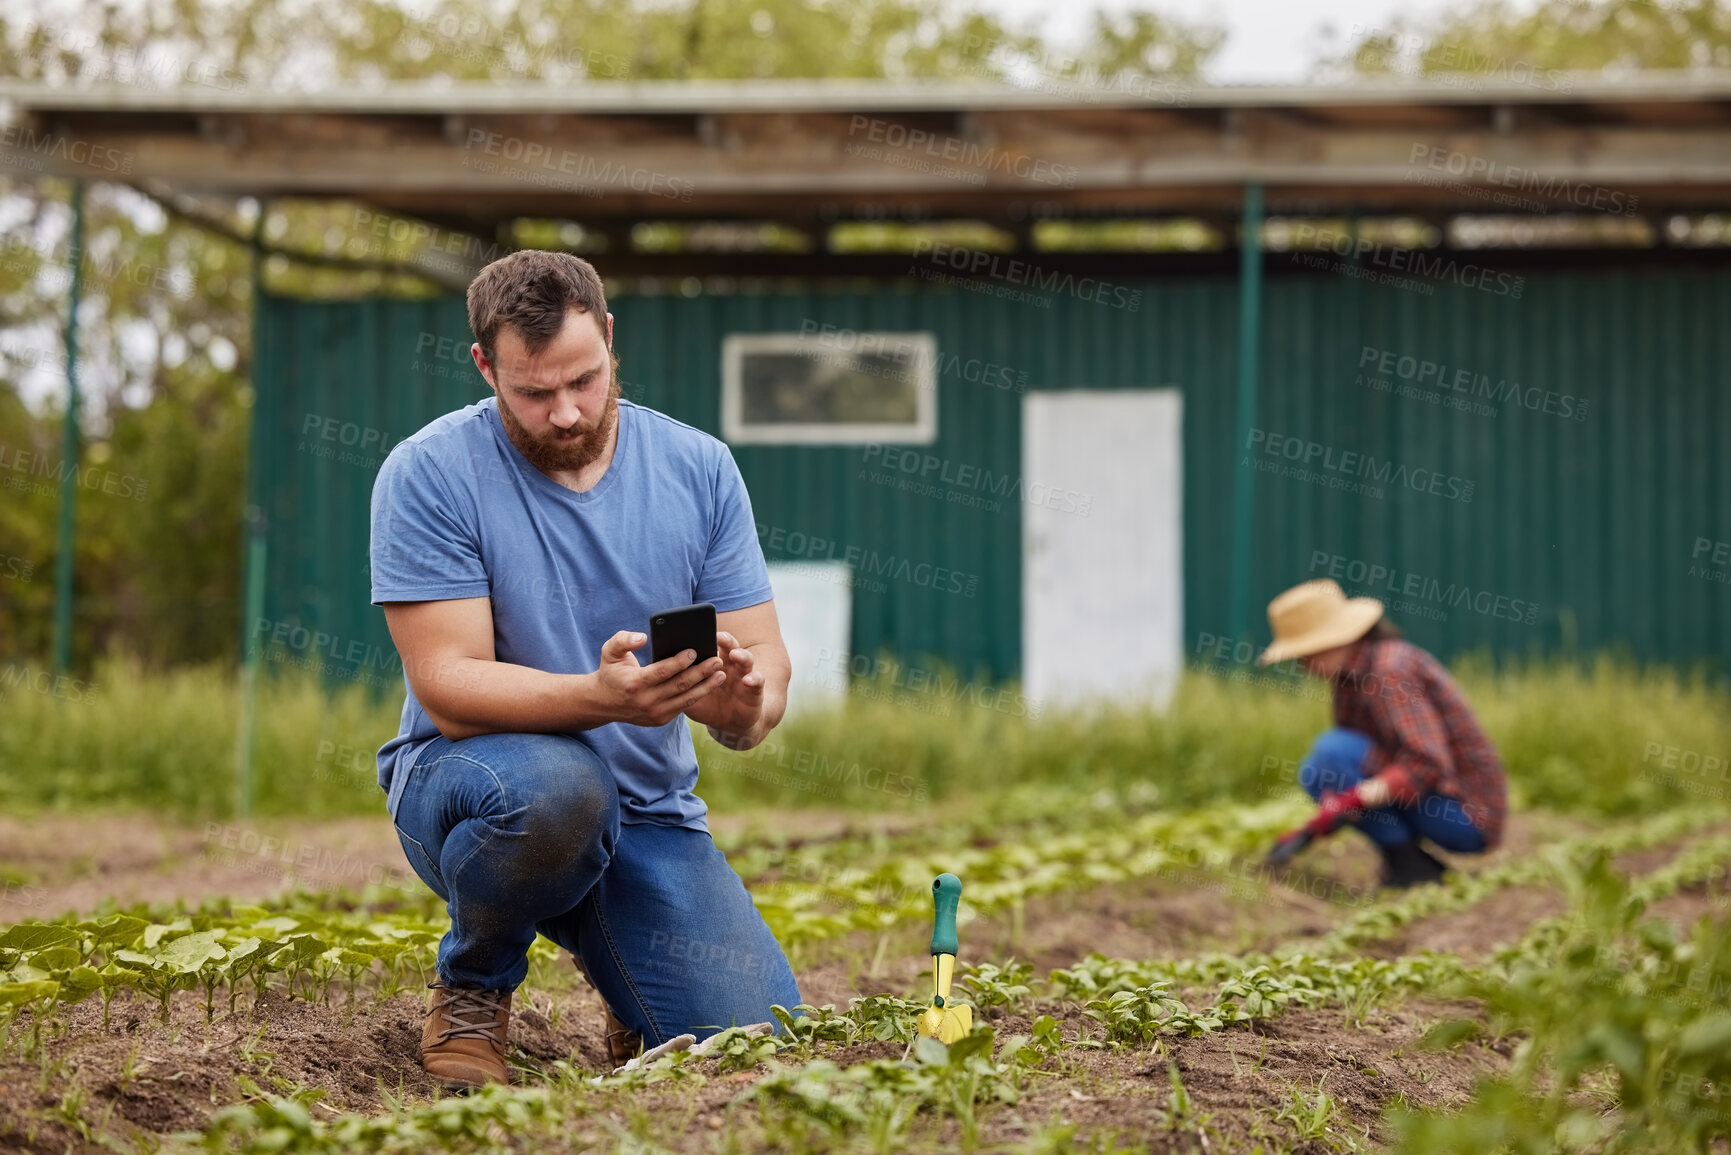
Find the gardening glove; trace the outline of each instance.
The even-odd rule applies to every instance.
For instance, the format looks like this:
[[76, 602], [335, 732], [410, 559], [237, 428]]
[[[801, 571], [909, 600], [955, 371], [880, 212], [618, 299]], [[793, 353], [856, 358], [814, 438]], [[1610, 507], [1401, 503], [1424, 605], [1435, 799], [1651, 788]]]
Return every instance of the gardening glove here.
[[658, 1046], [649, 1050], [614, 1069], [613, 1074], [617, 1075], [647, 1066], [666, 1054], [690, 1049], [697, 1041], [695, 1035], [687, 1033], [672, 1038]]
[[[617, 1075], [649, 1065], [664, 1055], [677, 1051], [689, 1051], [695, 1056], [705, 1055], [711, 1050], [713, 1045], [724, 1036], [724, 1031], [697, 1043], [694, 1034], [681, 1034], [614, 1069], [613, 1074]], [[746, 1036], [754, 1038], [774, 1034], [774, 1023], [764, 1022], [750, 1025], [742, 1028]]]
[[1403, 806], [1416, 806], [1424, 795], [1408, 770], [1396, 765], [1383, 771], [1371, 780], [1381, 785], [1388, 795], [1390, 803]]
[[1333, 832], [1346, 822], [1353, 814], [1367, 808], [1361, 794], [1363, 782], [1343, 792], [1324, 792], [1315, 815], [1302, 829], [1312, 838], [1323, 837]]
[[[727, 1032], [723, 1031], [713, 1035], [696, 1044], [689, 1049], [694, 1057], [706, 1055], [727, 1036]], [[747, 1038], [758, 1038], [774, 1034], [775, 1023], [763, 1022], [740, 1028]]]
[[1274, 868], [1285, 867], [1304, 849], [1314, 840], [1307, 831], [1300, 829], [1281, 836], [1264, 860], [1268, 866]]
[[1392, 805], [1415, 805], [1422, 795], [1406, 769], [1392, 767], [1371, 778], [1361, 781], [1348, 790], [1339, 793], [1324, 792], [1315, 817], [1304, 828], [1316, 838], [1331, 833], [1356, 813]]
[[1325, 792], [1320, 800], [1317, 812], [1305, 826], [1282, 836], [1266, 856], [1265, 863], [1271, 867], [1284, 867], [1317, 838], [1330, 834], [1348, 819], [1350, 815], [1365, 808], [1359, 785], [1343, 792]]
[[1375, 777], [1361, 782], [1345, 792], [1325, 792], [1312, 819], [1304, 827], [1281, 836], [1266, 858], [1267, 865], [1276, 867], [1285, 866], [1315, 839], [1330, 834], [1356, 813], [1390, 804], [1413, 805], [1423, 796], [1408, 770], [1392, 766]]

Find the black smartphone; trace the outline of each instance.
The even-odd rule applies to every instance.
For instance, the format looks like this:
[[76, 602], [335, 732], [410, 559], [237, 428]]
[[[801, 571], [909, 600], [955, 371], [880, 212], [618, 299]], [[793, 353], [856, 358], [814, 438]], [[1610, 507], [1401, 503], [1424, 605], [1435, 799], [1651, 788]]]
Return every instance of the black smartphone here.
[[688, 648], [696, 652], [695, 664], [717, 655], [717, 613], [712, 603], [700, 603], [654, 613], [650, 619], [651, 663], [675, 656]]

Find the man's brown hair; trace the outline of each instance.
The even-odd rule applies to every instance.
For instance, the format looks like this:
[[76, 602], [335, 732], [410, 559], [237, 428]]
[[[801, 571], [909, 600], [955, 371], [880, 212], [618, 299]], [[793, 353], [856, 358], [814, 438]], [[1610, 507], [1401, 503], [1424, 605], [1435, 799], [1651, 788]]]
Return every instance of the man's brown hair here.
[[467, 291], [468, 316], [472, 331], [488, 361], [494, 363], [497, 337], [503, 325], [516, 329], [530, 355], [542, 351], [561, 330], [569, 309], [576, 307], [595, 319], [605, 337], [607, 308], [602, 281], [591, 263], [568, 253], [522, 249], [489, 264], [473, 280]]

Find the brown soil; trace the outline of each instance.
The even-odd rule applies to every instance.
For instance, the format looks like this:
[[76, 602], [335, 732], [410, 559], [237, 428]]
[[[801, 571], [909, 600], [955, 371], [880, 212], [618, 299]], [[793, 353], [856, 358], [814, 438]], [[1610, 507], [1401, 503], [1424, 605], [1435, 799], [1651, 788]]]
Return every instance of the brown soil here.
[[876, 836], [890, 837], [917, 830], [930, 821], [922, 813], [866, 813], [844, 810], [803, 809], [795, 811], [710, 812], [707, 818], [712, 834], [725, 846], [745, 840], [782, 845], [790, 849], [847, 839]]
[[[1568, 906], [1562, 894], [1546, 887], [1522, 886], [1495, 892], [1469, 909], [1416, 921], [1366, 951], [1387, 958], [1427, 950], [1458, 955], [1469, 962], [1484, 962], [1500, 948], [1518, 942], [1537, 922], [1563, 914]], [[1703, 914], [1716, 913], [1722, 917], [1728, 901], [1722, 891], [1711, 895], [1705, 886], [1697, 885], [1683, 890], [1654, 905], [1647, 913], [1685, 931]], [[1723, 833], [1717, 827], [1679, 842], [1620, 855], [1612, 861], [1617, 871], [1633, 878], [1662, 868], [1696, 840]]]
[[[121, 995], [104, 1029], [100, 1001], [91, 999], [45, 1027], [47, 1059], [21, 1056], [16, 1042], [0, 1059], [0, 1151], [96, 1150], [66, 1120], [81, 1117], [95, 1134], [195, 1130], [220, 1106], [262, 1093], [320, 1092], [314, 1116], [385, 1109], [384, 1091], [418, 1101], [438, 1093], [419, 1069], [417, 1048], [425, 995], [415, 990], [349, 1009], [339, 987], [329, 1005], [269, 995], [256, 1005], [245, 995], [230, 1017], [225, 992], [207, 1028], [200, 994], [181, 992], [165, 1026], [153, 1002]], [[1347, 1024], [1340, 1010], [1292, 1011], [1256, 1028], [1166, 1042], [1164, 1054], [1072, 1049], [1050, 1064], [1061, 1078], [1031, 1077], [1020, 1103], [988, 1112], [984, 1136], [988, 1146], [1015, 1145], [1058, 1117], [1096, 1138], [1111, 1134], [1161, 1150], [1197, 1147], [1195, 1127], [1207, 1125], [1210, 1150], [1245, 1150], [1272, 1135], [1295, 1151], [1318, 1150], [1270, 1121], [1300, 1086], [1310, 1094], [1320, 1085], [1341, 1107], [1336, 1126], [1381, 1143], [1380, 1112], [1397, 1092], [1419, 1106], [1442, 1106], [1464, 1099], [1475, 1075], [1502, 1066], [1502, 1056], [1472, 1044], [1450, 1052], [1419, 1051], [1414, 1044], [1430, 1021], [1462, 1014], [1462, 1008], [1411, 1002], [1381, 1009], [1360, 1025]], [[979, 919], [962, 928], [969, 958], [1022, 957], [1041, 974], [1092, 953], [1145, 959], [1264, 948], [1324, 933], [1351, 912], [1374, 878], [1375, 856], [1359, 840], [1341, 836], [1305, 856], [1304, 871], [1271, 885], [1250, 866], [1237, 878], [1181, 872], [1030, 902], [1022, 915]], [[241, 830], [163, 827], [142, 819], [101, 818], [71, 827], [53, 821], [0, 819], [1, 868], [28, 876], [52, 898], [29, 910], [0, 908], [0, 923], [119, 902], [266, 897], [293, 885], [357, 885], [352, 877], [264, 876], [256, 867], [272, 856], [257, 852], [230, 863], [206, 852], [247, 835], [349, 851], [353, 862], [402, 863], [388, 824], [380, 820], [264, 825]], [[930, 988], [924, 929], [910, 926], [823, 946], [799, 966], [806, 1001], [844, 1006], [850, 996], [887, 990], [920, 998]], [[594, 1072], [604, 1070], [598, 995], [562, 970], [551, 987], [521, 990], [512, 1031], [521, 1082], [560, 1059]], [[1423, 920], [1376, 947], [1377, 954], [1443, 949], [1476, 960], [1562, 907], [1560, 897], [1540, 888], [1514, 888], [1491, 896], [1470, 911]], [[633, 1102], [656, 1119], [658, 1141], [706, 1151], [729, 1103], [755, 1076], [715, 1077], [700, 1088], [642, 1091]], [[1697, 886], [1655, 905], [1652, 913], [1685, 926], [1702, 914], [1725, 914], [1725, 892]], [[1209, 1121], [1168, 1127], [1169, 1060]], [[1498, 858], [1525, 853], [1563, 832], [1559, 823], [1516, 821]], [[1097, 1028], [1075, 1008], [1053, 1005], [1068, 1038], [1093, 1036]], [[873, 1045], [825, 1055], [839, 1062], [901, 1055], [901, 1046]], [[1671, 849], [1627, 856], [1624, 868], [1651, 869], [1669, 859]], [[1023, 1014], [997, 1022], [1001, 1036], [1028, 1029]], [[938, 1146], [952, 1146], [954, 1123], [947, 1132], [915, 1133]]]
[[[1337, 1150], [1345, 1135], [1387, 1142], [1382, 1113], [1398, 1093], [1414, 1107], [1447, 1107], [1465, 1101], [1477, 1076], [1506, 1068], [1506, 1055], [1472, 1043], [1446, 1051], [1421, 1050], [1417, 1043], [1430, 1025], [1471, 1011], [1455, 1004], [1413, 1002], [1349, 1025], [1338, 1011], [1295, 1010], [1256, 1026], [1129, 1049], [1072, 1049], [1044, 1065], [1055, 1076], [1029, 1075], [1018, 1102], [985, 1115], [980, 1137], [985, 1150], [1016, 1149], [1056, 1119], [1075, 1127], [1093, 1149], [1111, 1139], [1160, 1151], [1247, 1151], [1257, 1145], [1298, 1152]], [[676, 1114], [687, 1125], [657, 1136], [679, 1151], [710, 1151], [708, 1131], [733, 1128], [747, 1150], [755, 1147], [751, 1121], [728, 1109], [753, 1076], [736, 1075], [713, 1081], [692, 1095], [650, 1092], [649, 1111]], [[1309, 1098], [1323, 1090], [1337, 1106], [1325, 1139], [1304, 1140], [1273, 1116], [1292, 1105], [1295, 1087]], [[1099, 1039], [1097, 1026], [1070, 1007], [1050, 1004], [1030, 1009], [1062, 1016], [1064, 1038]], [[915, 1123], [909, 1139], [942, 1150], [957, 1149], [955, 1123]], [[822, 1054], [840, 1064], [901, 1056], [901, 1044], [867, 1044]], [[1194, 1112], [1173, 1126], [1171, 1065], [1194, 1104]], [[991, 1020], [1001, 1039], [1028, 1030], [1029, 1013]]]
[[1427, 951], [1457, 954], [1472, 964], [1491, 958], [1497, 949], [1518, 941], [1536, 921], [1562, 914], [1567, 907], [1563, 896], [1555, 891], [1536, 887], [1513, 887], [1493, 893], [1468, 910], [1418, 920], [1366, 951], [1385, 958]]
[[[147, 1001], [116, 1000], [107, 1030], [95, 1002], [76, 1007], [52, 1032], [46, 1084], [37, 1059], [0, 1061], [0, 1151], [97, 1151], [62, 1119], [71, 1110], [97, 1134], [161, 1136], [200, 1129], [220, 1105], [243, 1100], [252, 1091], [283, 1095], [318, 1091], [314, 1117], [385, 1110], [383, 1092], [414, 1103], [440, 1095], [416, 1061], [423, 999], [407, 993], [357, 1008], [267, 996], [255, 1005], [245, 999], [233, 1017], [222, 1006], [207, 1028], [199, 995], [181, 993], [165, 1026]], [[1469, 1007], [1411, 1001], [1349, 1024], [1339, 1010], [1294, 1010], [1249, 1029], [1164, 1041], [1155, 1048], [1071, 1050], [1045, 1066], [1059, 1077], [1031, 1075], [1019, 1104], [983, 1112], [987, 1149], [1018, 1143], [1057, 1116], [1095, 1138], [1110, 1135], [1152, 1143], [1155, 1150], [1188, 1150], [1201, 1126], [1220, 1150], [1246, 1149], [1257, 1139], [1286, 1134], [1272, 1116], [1291, 1104], [1295, 1087], [1312, 1096], [1320, 1087], [1338, 1106], [1333, 1132], [1383, 1141], [1381, 1113], [1397, 1092], [1415, 1106], [1447, 1106], [1464, 1100], [1476, 1075], [1501, 1068], [1504, 1056], [1474, 1044], [1439, 1053], [1416, 1046], [1429, 1024], [1470, 1012]], [[599, 1072], [598, 1006], [592, 992], [531, 992], [512, 1029], [518, 1083], [560, 1058]], [[691, 1126], [656, 1129], [658, 1140], [678, 1150], [708, 1151], [711, 1126], [757, 1074], [716, 1077], [695, 1090], [641, 1092], [638, 1105], [654, 1119], [689, 1119]], [[1061, 1018], [1065, 1039], [1098, 1039], [1099, 1029], [1072, 1005], [1044, 1004], [991, 1020], [1001, 1039], [1027, 1031], [1033, 1012]], [[821, 1057], [843, 1064], [903, 1055], [902, 1044], [884, 1043], [821, 1050]], [[1169, 1129], [1170, 1062], [1199, 1111], [1190, 1121]], [[915, 1125], [915, 1137], [946, 1147], [954, 1123]], [[753, 1128], [749, 1113], [732, 1125]]]
[[[122, 992], [104, 1029], [99, 1000], [86, 1001], [49, 1028], [47, 1080], [38, 1057], [0, 1059], [0, 1150], [60, 1151], [92, 1149], [58, 1116], [72, 1109], [98, 1134], [197, 1130], [218, 1107], [256, 1093], [320, 1092], [314, 1116], [385, 1109], [381, 1090], [418, 1101], [438, 1094], [418, 1065], [417, 1047], [425, 997], [415, 990], [348, 1008], [339, 988], [328, 1005], [269, 994], [256, 1005], [244, 995], [232, 1017], [223, 993], [208, 1029], [199, 993], [177, 994], [170, 1023], [160, 1023], [156, 1003]], [[1375, 1016], [1365, 1029], [1351, 1029], [1338, 1011], [1293, 1012], [1258, 1029], [1168, 1043], [1169, 1057], [1230, 1150], [1288, 1101], [1296, 1078], [1312, 1093], [1320, 1080], [1361, 1135], [1397, 1090], [1416, 1103], [1440, 1103], [1462, 1094], [1472, 1074], [1491, 1060], [1482, 1055], [1408, 1055], [1427, 1012], [1413, 1005]], [[967, 942], [987, 944], [1007, 936], [1041, 969], [1072, 964], [1093, 950], [1132, 957], [1163, 957], [1279, 940], [1281, 925], [1301, 934], [1325, 929], [1344, 911], [1296, 887], [1264, 889], [1245, 883], [1224, 892], [1198, 891], [1192, 878], [1148, 879], [1031, 904], [1017, 936], [1013, 919], [981, 919], [963, 931]], [[1076, 1049], [1059, 1060], [1062, 1079], [1033, 1078], [1023, 1103], [990, 1116], [991, 1144], [1016, 1142], [1057, 1115], [1087, 1131], [1153, 1134], [1171, 1091], [1163, 1057]], [[605, 1070], [598, 995], [560, 968], [549, 979], [566, 987], [520, 990], [511, 1033], [521, 1082], [563, 1059], [595, 1073]], [[930, 988], [923, 930], [908, 926], [889, 935], [877, 974], [869, 973], [875, 947], [833, 951], [799, 975], [806, 1001], [845, 1006], [851, 996], [887, 990], [920, 998]], [[697, 1098], [667, 1102], [665, 1118], [710, 1118], [750, 1080], [732, 1077], [713, 1081]], [[1065, 1021], [1065, 1037], [1094, 1037], [1097, 1028], [1075, 1006], [1045, 1006]], [[824, 1056], [843, 1063], [902, 1054], [900, 1046], [874, 1044]], [[1029, 1016], [1000, 1020], [1000, 1035], [1027, 1030]], [[708, 1135], [710, 1127], [694, 1122], [692, 1135]], [[1182, 1145], [1183, 1131], [1159, 1141]], [[652, 1097], [641, 1105], [663, 1118]], [[978, 957], [1001, 957], [983, 946]]]
[[[73, 1105], [95, 1131], [137, 1129], [158, 1134], [200, 1128], [216, 1106], [242, 1100], [241, 1078], [251, 1079], [265, 1093], [290, 1094], [304, 1086], [323, 1092], [316, 1114], [381, 1108], [379, 1086], [425, 1098], [438, 1092], [415, 1061], [420, 1025], [416, 997], [405, 994], [349, 1014], [340, 1002], [329, 1005], [288, 999], [271, 991], [256, 1003], [244, 996], [234, 1017], [222, 1005], [207, 1029], [200, 995], [187, 991], [176, 996], [168, 1024], [161, 1022], [157, 1003], [122, 995], [112, 1004], [106, 1029], [99, 999], [87, 1000], [44, 1028], [52, 1061], [46, 1083], [37, 1077], [37, 1063], [9, 1054], [0, 1065], [0, 1122], [53, 1115]], [[18, 1129], [0, 1130], [0, 1149], [61, 1150], [76, 1135], [59, 1126], [57, 1140], [28, 1143]], [[14, 1031], [27, 1031], [27, 1018]]]
[[69, 816], [42, 814], [27, 819], [0, 815], [0, 875], [10, 883], [0, 891], [0, 923], [55, 917], [65, 913], [88, 914], [107, 907], [182, 902], [195, 907], [208, 897], [225, 897], [253, 903], [296, 889], [360, 889], [370, 883], [424, 890], [410, 869], [387, 819], [273, 820], [177, 825], [138, 815]]
[[[179, 824], [135, 814], [0, 816], [0, 924], [129, 905], [183, 902], [194, 907], [211, 896], [253, 903], [295, 889], [359, 889], [370, 883], [424, 890], [409, 868], [387, 816], [322, 820], [258, 820]], [[880, 816], [864, 824], [858, 815], [801, 812], [799, 844], [898, 831], [896, 820]], [[787, 828], [777, 815], [716, 816], [711, 823], [722, 840], [754, 836]]]
[[1645, 912], [1647, 916], [1664, 920], [1686, 932], [1704, 916], [1720, 922], [1731, 916], [1731, 892], [1724, 889], [1724, 879], [1719, 879], [1716, 884], [1698, 883], [1687, 887], [1651, 905]]
[[[1112, 957], [1151, 959], [1219, 952], [1271, 951], [1286, 944], [1321, 936], [1377, 896], [1378, 855], [1359, 837], [1348, 831], [1311, 849], [1290, 874], [1273, 878], [1255, 862], [1241, 862], [1224, 874], [1181, 869], [1135, 880], [1031, 900], [1020, 918], [1006, 912], [963, 924], [962, 935], [973, 958], [1000, 960], [1011, 956], [1032, 963], [1040, 976], [1097, 952]], [[806, 1001], [844, 1005], [863, 977], [877, 988], [915, 996], [929, 986], [929, 967], [922, 959], [927, 930], [911, 923], [880, 935], [863, 933], [824, 944], [797, 957]], [[1499, 908], [1523, 920], [1509, 939], [1517, 938], [1532, 920], [1561, 911], [1560, 898], [1554, 910], [1540, 903], [1529, 913], [1481, 904], [1472, 912], [1416, 923], [1408, 932], [1414, 945], [1399, 937], [1374, 952], [1393, 955], [1408, 950], [1494, 949], [1503, 938], [1484, 940], [1487, 927], [1500, 937], [1506, 921], [1477, 912]], [[1547, 816], [1515, 816], [1502, 846], [1488, 856], [1454, 858], [1458, 869], [1475, 871], [1533, 853], [1538, 847], [1579, 831], [1579, 824]], [[1488, 901], [1511, 903], [1502, 894]], [[1455, 918], [1455, 926], [1432, 927]]]
[[[1290, 1104], [1295, 1087], [1312, 1094], [1320, 1087], [1337, 1103], [1342, 1115], [1333, 1128], [1386, 1142], [1380, 1123], [1383, 1110], [1397, 1092], [1416, 1106], [1448, 1106], [1465, 1100], [1477, 1075], [1503, 1067], [1505, 1057], [1473, 1045], [1446, 1052], [1420, 1051], [1415, 1044], [1435, 1020], [1462, 1013], [1463, 1008], [1412, 1003], [1386, 1013], [1373, 1014], [1355, 1029], [1338, 1010], [1292, 1011], [1259, 1025], [1256, 1032], [1230, 1031], [1173, 1041], [1162, 1056], [1144, 1053], [1082, 1052], [1090, 1099], [1075, 1101], [1068, 1086], [1043, 1087], [1022, 1106], [1023, 1117], [1043, 1120], [1062, 1108], [1066, 1121], [1081, 1124], [1095, 1134], [1119, 1134], [1127, 1142], [1143, 1136], [1157, 1150], [1189, 1150], [1196, 1146], [1197, 1125], [1169, 1129], [1167, 1106], [1173, 1094], [1168, 1062], [1175, 1066], [1199, 1113], [1212, 1115], [1219, 1150], [1250, 1149], [1271, 1114]], [[1023, 1138], [1005, 1126], [1004, 1140]]]
[[[1632, 877], [1652, 872], [1666, 865], [1695, 839], [1689, 839], [1670, 844], [1626, 853], [1613, 857], [1612, 864], [1618, 872]], [[1723, 832], [1719, 830], [1711, 830], [1698, 837], [1704, 837]]]
[[[216, 1107], [248, 1098], [247, 1079], [260, 1092], [278, 1095], [318, 1092], [313, 1115], [331, 1117], [347, 1111], [380, 1112], [385, 1105], [381, 1092], [425, 1101], [442, 1093], [420, 1068], [418, 1050], [427, 998], [419, 992], [401, 992], [383, 1001], [362, 997], [351, 1007], [337, 988], [329, 1003], [290, 999], [272, 990], [256, 1001], [244, 993], [231, 1016], [222, 991], [208, 1027], [201, 993], [179, 992], [164, 1024], [158, 1003], [122, 992], [111, 1006], [106, 1028], [99, 999], [88, 999], [45, 1027], [49, 1066], [39, 1066], [40, 1055], [22, 1059], [15, 1048], [0, 1060], [0, 1151], [78, 1149], [71, 1129], [49, 1125], [32, 1145], [16, 1121], [54, 1115], [70, 1102], [95, 1131], [129, 1127], [158, 1134], [202, 1128]], [[599, 1071], [604, 1061], [599, 996], [580, 986], [558, 992], [519, 990], [510, 1032], [520, 1081], [562, 1059]], [[14, 1035], [28, 1035], [28, 1018], [16, 1025]]]
[[[1326, 875], [1295, 875], [1285, 886], [1248, 876], [1236, 880], [1187, 871], [1098, 887], [1084, 893], [1047, 896], [1031, 901], [1020, 918], [1006, 913], [963, 923], [961, 934], [970, 958], [1000, 960], [1012, 957], [1033, 964], [1036, 976], [1074, 964], [1095, 952], [1112, 957], [1147, 959], [1179, 957], [1217, 951], [1267, 950], [1293, 939], [1322, 934], [1353, 908], [1328, 895], [1368, 895], [1370, 891], [1346, 888]], [[865, 987], [919, 998], [930, 990], [929, 928], [909, 923], [880, 934], [860, 934], [822, 945], [798, 961], [802, 995], [813, 1005], [842, 1005]]]
[[[383, 812], [378, 817], [179, 824], [137, 814], [0, 816], [0, 924], [142, 903], [198, 903], [214, 896], [254, 902], [294, 889], [355, 888], [374, 882], [420, 890]], [[1310, 851], [1291, 878], [1295, 910], [1325, 917], [1348, 896], [1374, 888], [1376, 856], [1356, 837], [1347, 832]], [[800, 845], [878, 832], [893, 834], [917, 824], [918, 816], [873, 816], [869, 821], [845, 812], [799, 811], [796, 822], [780, 811], [712, 815], [711, 824], [722, 841], [798, 828]], [[1246, 949], [1269, 937], [1260, 919], [1270, 910], [1246, 910], [1239, 926], [1214, 928], [1211, 906], [1224, 889], [1219, 876], [1179, 870], [1166, 876], [1167, 890], [1186, 889], [1197, 892], [1197, 918], [1216, 931], [1223, 949]], [[1578, 824], [1548, 816], [1511, 818], [1505, 845], [1491, 855], [1461, 861], [1467, 870], [1529, 853], [1537, 846], [1576, 830]], [[1127, 945], [1171, 938], [1168, 927], [1128, 923]], [[1067, 907], [1062, 899], [1029, 910], [1028, 924]], [[1255, 883], [1262, 877], [1254, 863], [1242, 863], [1237, 881]], [[1308, 933], [1305, 917], [1295, 916], [1296, 925], [1277, 927], [1275, 934]], [[1297, 891], [1306, 890], [1315, 901], [1304, 903]], [[1061, 954], [1070, 947], [1055, 941], [1051, 948]]]
[[[323, 1093], [313, 1114], [384, 1109], [380, 1088], [417, 1099], [436, 1093], [418, 1066], [417, 1049], [424, 995], [408, 991], [377, 1005], [344, 1006], [340, 989], [329, 1006], [270, 995], [255, 1006], [244, 996], [232, 1018], [222, 995], [212, 1027], [206, 1028], [199, 994], [177, 994], [170, 1024], [159, 1023], [155, 1003], [122, 995], [105, 1030], [99, 1001], [87, 1001], [50, 1030], [51, 1075], [44, 1084], [36, 1059], [0, 1062], [0, 1149], [78, 1150], [76, 1132], [50, 1120], [71, 1101], [96, 1131], [135, 1128], [158, 1134], [200, 1128], [216, 1106], [244, 1099], [243, 1078], [267, 1093], [284, 1094], [305, 1086]], [[1148, 879], [1032, 902], [1023, 918], [980, 919], [963, 930], [981, 959], [1016, 953], [1045, 970], [1075, 963], [1092, 950], [1127, 957], [1158, 957], [1275, 944], [1285, 936], [1322, 932], [1348, 909], [1315, 897], [1307, 884], [1268, 887], [1250, 880], [1210, 891], [1206, 879], [1181, 875]], [[1228, 1046], [1241, 1048], [1240, 1065], [1249, 1071], [1264, 1045], [1247, 1033], [1172, 1043], [1172, 1056], [1204, 1110], [1218, 1112], [1222, 1136], [1246, 1136], [1259, 1110], [1278, 1110], [1300, 1072], [1310, 1088], [1328, 1071], [1325, 1087], [1366, 1127], [1395, 1089], [1426, 1103], [1400, 1079], [1352, 1073], [1330, 1056], [1344, 1046], [1371, 1049], [1378, 1070], [1392, 1065], [1385, 1052], [1413, 1034], [1348, 1032], [1337, 1013], [1306, 1012], [1283, 1016], [1266, 1028], [1267, 1057], [1261, 1074], [1231, 1075]], [[1162, 1109], [1169, 1089], [1164, 1062], [1116, 1052], [1066, 1052], [1068, 1078], [1034, 1081], [1029, 1098], [994, 1125], [1005, 1143], [1057, 1113], [1085, 1128], [1148, 1127]], [[524, 1078], [562, 1058], [595, 1072], [604, 1070], [599, 997], [572, 975], [569, 987], [521, 990], [512, 1032]], [[852, 996], [886, 990], [921, 998], [930, 983], [924, 929], [909, 925], [888, 934], [876, 973], [871, 971], [878, 940], [831, 947], [799, 976], [806, 1001], [844, 1006]], [[1077, 1010], [1049, 1007], [1067, 1020], [1066, 1036], [1092, 1035], [1094, 1028]], [[899, 1047], [872, 1047], [830, 1056], [841, 1062], [902, 1053]], [[22, 1128], [6, 1133], [8, 1120], [35, 1120], [37, 1141], [27, 1146]], [[1004, 1034], [1027, 1027], [1025, 1016], [1001, 1023]], [[732, 1079], [722, 1081], [722, 1103], [742, 1088]], [[1396, 1011], [1387, 1021], [1407, 1024], [1418, 1012]]]

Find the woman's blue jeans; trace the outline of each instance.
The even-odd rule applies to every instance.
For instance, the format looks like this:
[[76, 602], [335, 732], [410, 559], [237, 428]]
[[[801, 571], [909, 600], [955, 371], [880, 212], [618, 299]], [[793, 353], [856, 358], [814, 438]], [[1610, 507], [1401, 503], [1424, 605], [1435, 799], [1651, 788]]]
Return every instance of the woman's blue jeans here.
[[[1381, 846], [1399, 845], [1423, 837], [1445, 850], [1458, 853], [1478, 853], [1485, 849], [1484, 837], [1467, 816], [1459, 800], [1440, 794], [1427, 794], [1412, 805], [1392, 805], [1363, 813], [1352, 824]], [[1324, 791], [1342, 792], [1363, 781], [1363, 764], [1372, 746], [1372, 739], [1361, 733], [1336, 727], [1321, 734], [1299, 770], [1299, 784], [1311, 798], [1319, 800]]]
[[412, 869], [446, 902], [452, 925], [437, 951], [437, 975], [448, 985], [513, 990], [527, 977], [527, 951], [538, 932], [578, 956], [587, 975], [620, 1020], [652, 1046], [688, 1031], [704, 1037], [726, 1027], [773, 1020], [770, 1005], [796, 1006], [801, 1000], [789, 963], [744, 886], [705, 830], [622, 822], [614, 778], [590, 748], [569, 736], [493, 733], [456, 742], [436, 737], [415, 761], [396, 816], [396, 829]]

